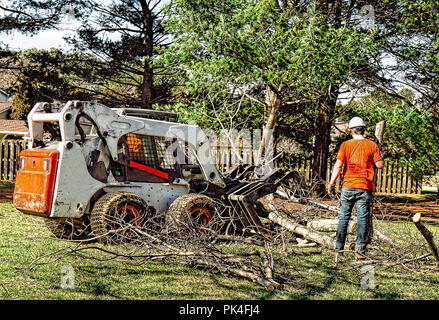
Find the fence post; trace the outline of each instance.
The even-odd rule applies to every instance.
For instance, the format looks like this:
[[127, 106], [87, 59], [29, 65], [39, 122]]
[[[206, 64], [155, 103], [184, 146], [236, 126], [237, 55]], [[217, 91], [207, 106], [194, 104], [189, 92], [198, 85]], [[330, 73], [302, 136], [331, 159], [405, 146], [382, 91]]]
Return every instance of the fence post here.
[[9, 142], [10, 148], [10, 153], [12, 156], [13, 157], [9, 157], [9, 181], [13, 181], [15, 177], [14, 163], [15, 157], [15, 141], [14, 141], [10, 143]]
[[9, 148], [8, 143], [6, 140], [4, 144], [5, 152], [5, 156], [3, 160], [3, 166], [4, 174], [3, 178], [4, 180], [8, 180], [8, 168], [9, 152]]

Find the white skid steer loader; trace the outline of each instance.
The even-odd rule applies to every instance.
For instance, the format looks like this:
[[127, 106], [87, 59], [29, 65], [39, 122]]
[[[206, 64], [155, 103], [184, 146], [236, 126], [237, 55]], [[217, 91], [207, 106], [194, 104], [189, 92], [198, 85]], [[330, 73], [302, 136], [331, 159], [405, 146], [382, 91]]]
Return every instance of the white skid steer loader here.
[[173, 113], [139, 109], [109, 108], [96, 102], [70, 101], [65, 104], [37, 103], [28, 115], [28, 122], [31, 138], [27, 149], [21, 152], [13, 199], [14, 206], [23, 213], [44, 217], [50, 230], [59, 238], [80, 239], [98, 238], [103, 243], [115, 242], [122, 238], [129, 238], [131, 230], [122, 227], [123, 222], [135, 227], [153, 216], [164, 217], [165, 227], [177, 232], [182, 230], [185, 219], [193, 219], [206, 230], [218, 214], [224, 217], [238, 217], [239, 225], [234, 227], [234, 232], [243, 232], [247, 227], [260, 234], [261, 222], [258, 218], [267, 214], [257, 199], [275, 191], [285, 181], [294, 176], [295, 172], [277, 169], [264, 176], [251, 179], [254, 167], [238, 166], [225, 176], [218, 170], [212, 157], [209, 140], [198, 126], [177, 123], [178, 115]]

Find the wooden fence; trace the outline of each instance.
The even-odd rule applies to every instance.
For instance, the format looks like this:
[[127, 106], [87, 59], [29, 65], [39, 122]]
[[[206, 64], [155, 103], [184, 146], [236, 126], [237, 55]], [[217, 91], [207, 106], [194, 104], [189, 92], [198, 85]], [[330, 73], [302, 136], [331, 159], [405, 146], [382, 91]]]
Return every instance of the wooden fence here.
[[[408, 167], [399, 167], [396, 162], [395, 164], [386, 163], [383, 169], [378, 171], [376, 186], [376, 192], [388, 194], [395, 193], [408, 194], [421, 193], [422, 185], [421, 181], [411, 178], [408, 174]], [[1, 181], [14, 181], [18, 165], [20, 151], [26, 148], [27, 142], [23, 140], [4, 140], [0, 142], [0, 155], [1, 159], [0, 174]], [[218, 147], [213, 148], [213, 154], [216, 160], [216, 164], [221, 171], [225, 172], [238, 162], [238, 156], [235, 154], [238, 153], [245, 163], [253, 165], [257, 156], [257, 151], [247, 147], [238, 147], [235, 152], [229, 147]], [[291, 170], [296, 170], [303, 173], [307, 184], [310, 184], [312, 180], [312, 159], [306, 158], [295, 157], [284, 154], [275, 160], [275, 164], [283, 166]], [[330, 176], [334, 162], [329, 161], [326, 176], [326, 181], [329, 181]], [[336, 187], [339, 188], [339, 180]]]
[[[401, 167], [396, 163], [393, 164], [386, 162], [384, 168], [378, 171], [376, 183], [376, 193], [391, 194], [397, 193], [402, 194], [420, 194], [422, 190], [422, 181], [410, 177], [408, 173], [408, 166]], [[238, 163], [238, 158], [236, 151], [246, 164], [253, 165], [254, 161], [257, 157], [257, 152], [249, 148], [237, 148], [235, 153], [230, 147], [214, 147], [213, 151], [216, 161], [218, 167], [224, 172], [230, 169], [234, 164]], [[284, 154], [275, 160], [275, 164], [293, 170], [303, 173], [306, 183], [310, 186], [312, 179], [312, 170], [313, 160], [309, 158], [297, 157]], [[326, 181], [329, 181], [334, 162], [329, 160], [326, 175]], [[338, 179], [336, 189], [340, 189], [340, 179]]]
[[19, 155], [22, 150], [26, 148], [28, 142], [24, 140], [2, 140], [0, 143], [0, 156], [1, 160], [0, 171], [0, 177], [1, 181], [14, 181], [16, 176], [17, 168], [18, 170]]
[[408, 166], [399, 167], [397, 163], [392, 164], [390, 163], [386, 163], [383, 169], [378, 171], [376, 183], [376, 192], [380, 193], [391, 194], [395, 193], [406, 194], [413, 194], [415, 193], [420, 194], [422, 190], [422, 180], [418, 180], [411, 177], [408, 175], [409, 170]]

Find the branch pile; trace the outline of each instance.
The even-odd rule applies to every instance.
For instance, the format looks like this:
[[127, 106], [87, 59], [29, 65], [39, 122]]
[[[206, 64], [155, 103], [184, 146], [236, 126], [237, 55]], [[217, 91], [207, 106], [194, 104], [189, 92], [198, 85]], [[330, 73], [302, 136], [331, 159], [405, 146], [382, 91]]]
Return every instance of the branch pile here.
[[[304, 212], [289, 212], [275, 205], [273, 195], [268, 202], [269, 212], [264, 224], [264, 234], [269, 234], [270, 238], [253, 232], [251, 226], [239, 232], [233, 232], [234, 228], [225, 228], [230, 231], [226, 233], [219, 230], [202, 227], [195, 232], [189, 232], [193, 226], [187, 226], [188, 232], [177, 233], [166, 229], [164, 217], [155, 217], [145, 221], [143, 225], [128, 225], [123, 221], [115, 221], [119, 225], [125, 224], [124, 228], [117, 231], [118, 244], [109, 246], [96, 245], [92, 242], [80, 242], [72, 241], [71, 245], [62, 250], [39, 257], [33, 262], [32, 267], [73, 255], [102, 262], [117, 260], [127, 264], [142, 264], [157, 260], [187, 265], [196, 268], [209, 268], [218, 272], [250, 280], [259, 284], [269, 291], [280, 289], [287, 284], [297, 284], [299, 279], [304, 278], [297, 272], [293, 272], [284, 258], [296, 253], [294, 249], [319, 246], [323, 249], [333, 251], [335, 247], [335, 234], [338, 224], [338, 218], [328, 217], [328, 212], [334, 215], [339, 212], [337, 207], [322, 203], [314, 199], [300, 199]], [[420, 217], [414, 217], [415, 225], [429, 243], [431, 253], [425, 252], [425, 246], [409, 232], [407, 224], [399, 229], [380, 230], [382, 221], [376, 220], [372, 245], [378, 248], [377, 253], [368, 263], [387, 267], [398, 265], [408, 266], [417, 264], [433, 256], [438, 259], [439, 254], [431, 233], [420, 223]], [[356, 231], [356, 221], [354, 216], [348, 228], [349, 233], [347, 246], [351, 245]], [[321, 216], [300, 214], [310, 212], [313, 208], [326, 212]], [[226, 221], [212, 221], [211, 225], [224, 225]], [[235, 222], [228, 217], [227, 223], [229, 227]], [[125, 228], [131, 232], [124, 232]], [[109, 235], [116, 231], [109, 231]], [[351, 267], [357, 264], [352, 262]]]

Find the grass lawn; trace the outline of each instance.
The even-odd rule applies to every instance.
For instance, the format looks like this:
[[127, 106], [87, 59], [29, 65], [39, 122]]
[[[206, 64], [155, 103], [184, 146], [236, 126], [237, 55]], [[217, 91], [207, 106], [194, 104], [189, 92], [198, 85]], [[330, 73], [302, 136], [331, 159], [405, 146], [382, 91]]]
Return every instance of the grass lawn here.
[[383, 194], [377, 193], [375, 194], [377, 198], [381, 201], [389, 203], [390, 202], [403, 202], [414, 203], [418, 202], [435, 201], [436, 199], [437, 193], [435, 192], [424, 192], [420, 194]]
[[[323, 299], [439, 299], [439, 271], [410, 272], [402, 268], [385, 269], [380, 267], [375, 267], [375, 290], [366, 290], [361, 288], [362, 275], [359, 268], [333, 268], [333, 252], [325, 250], [320, 254], [315, 254], [316, 248], [295, 249], [295, 253], [286, 258], [286, 267], [297, 279], [297, 284], [286, 286], [283, 291], [268, 292], [260, 286], [249, 281], [221, 274], [216, 271], [158, 262], [150, 262], [141, 266], [124, 265], [115, 261], [102, 263], [76, 257], [69, 257], [31, 269], [27, 268], [33, 260], [40, 256], [66, 247], [71, 244], [49, 239], [49, 233], [40, 219], [24, 215], [14, 209], [10, 201], [0, 203], [0, 299], [199, 299], [203, 300], [222, 299], [310, 299], [314, 300]], [[67, 267], [74, 271], [74, 289], [62, 289], [62, 282], [65, 277], [62, 271]]]

